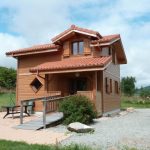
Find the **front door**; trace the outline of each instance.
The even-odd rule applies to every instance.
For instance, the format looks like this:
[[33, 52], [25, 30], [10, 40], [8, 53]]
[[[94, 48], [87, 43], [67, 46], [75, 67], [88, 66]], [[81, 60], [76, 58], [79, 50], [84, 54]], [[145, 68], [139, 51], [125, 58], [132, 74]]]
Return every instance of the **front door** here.
[[79, 91], [86, 91], [87, 89], [87, 78], [74, 78], [70, 80], [70, 94], [76, 94], [78, 90]]

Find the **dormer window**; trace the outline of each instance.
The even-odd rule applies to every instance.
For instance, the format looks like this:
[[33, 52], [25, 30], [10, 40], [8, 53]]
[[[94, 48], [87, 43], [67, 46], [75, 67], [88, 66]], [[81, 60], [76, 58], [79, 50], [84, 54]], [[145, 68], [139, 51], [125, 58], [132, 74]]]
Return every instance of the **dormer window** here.
[[72, 54], [75, 55], [79, 55], [83, 54], [84, 50], [84, 42], [82, 41], [74, 41], [76, 42], [72, 42]]
[[110, 54], [109, 47], [103, 47], [101, 51], [101, 56], [109, 56]]

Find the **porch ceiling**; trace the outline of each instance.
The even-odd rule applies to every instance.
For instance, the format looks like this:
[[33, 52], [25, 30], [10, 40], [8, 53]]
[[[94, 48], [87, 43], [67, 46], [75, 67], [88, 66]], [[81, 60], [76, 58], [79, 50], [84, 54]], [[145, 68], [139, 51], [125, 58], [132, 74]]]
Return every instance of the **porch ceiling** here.
[[70, 58], [59, 61], [51, 62], [47, 62], [39, 65], [33, 68], [30, 68], [30, 72], [34, 73], [35, 72], [56, 72], [54, 73], [61, 72], [74, 72], [82, 70], [88, 71], [91, 70], [102, 70], [104, 69], [106, 65], [110, 63], [112, 59], [111, 56], [107, 56], [109, 57], [98, 57], [82, 58]]

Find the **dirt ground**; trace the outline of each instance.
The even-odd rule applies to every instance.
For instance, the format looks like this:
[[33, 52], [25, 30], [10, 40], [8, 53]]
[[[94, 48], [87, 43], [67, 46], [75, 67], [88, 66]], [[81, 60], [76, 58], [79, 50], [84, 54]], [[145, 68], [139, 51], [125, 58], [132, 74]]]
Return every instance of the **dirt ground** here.
[[[14, 129], [13, 127], [17, 125], [19, 125], [19, 121], [20, 121], [19, 117], [17, 117], [14, 119], [12, 119], [11, 115], [3, 119], [3, 117], [5, 114], [5, 112], [0, 112], [0, 139], [10, 140], [15, 141], [26, 141], [24, 142], [35, 144], [33, 143], [44, 144], [55, 144], [56, 142], [60, 142], [70, 136], [63, 133], [57, 132], [58, 131], [53, 132], [51, 129], [51, 131], [47, 129], [45, 130], [40, 130], [36, 131], [30, 130]], [[29, 121], [35, 119], [39, 117], [39, 115], [33, 115], [35, 116], [25, 117], [24, 118], [24, 122]]]

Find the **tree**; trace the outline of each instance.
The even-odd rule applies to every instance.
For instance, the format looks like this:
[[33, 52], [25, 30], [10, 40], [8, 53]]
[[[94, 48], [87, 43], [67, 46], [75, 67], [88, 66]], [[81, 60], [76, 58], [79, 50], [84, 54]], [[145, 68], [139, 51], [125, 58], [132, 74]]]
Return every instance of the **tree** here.
[[128, 96], [133, 96], [135, 92], [135, 85], [136, 81], [135, 77], [131, 77], [133, 76], [129, 77], [123, 77], [121, 80], [121, 88], [123, 93]]
[[145, 88], [141, 87], [140, 92], [140, 96], [145, 99], [149, 99], [150, 97], [150, 90]]
[[0, 67], [0, 86], [4, 88], [9, 89], [15, 88], [16, 84], [16, 70], [12, 68]]

